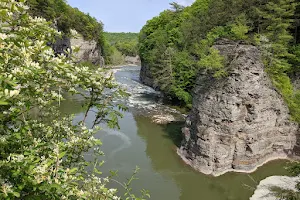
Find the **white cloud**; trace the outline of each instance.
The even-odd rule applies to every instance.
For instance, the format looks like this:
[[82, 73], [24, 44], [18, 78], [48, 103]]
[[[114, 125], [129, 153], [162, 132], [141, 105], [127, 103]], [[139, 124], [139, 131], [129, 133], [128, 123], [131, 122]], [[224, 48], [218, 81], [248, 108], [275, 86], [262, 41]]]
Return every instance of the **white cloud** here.
[[179, 0], [177, 1], [180, 5], [187, 6], [188, 6], [192, 4], [195, 0]]

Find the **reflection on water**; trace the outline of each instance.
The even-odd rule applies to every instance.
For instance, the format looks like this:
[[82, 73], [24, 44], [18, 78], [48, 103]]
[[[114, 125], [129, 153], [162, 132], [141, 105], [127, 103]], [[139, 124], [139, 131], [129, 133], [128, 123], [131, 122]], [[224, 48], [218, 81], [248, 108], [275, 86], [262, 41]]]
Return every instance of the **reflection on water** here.
[[[253, 190], [259, 181], [269, 176], [277, 174], [284, 174], [288, 173], [283, 169], [287, 162], [283, 161], [278, 161], [272, 162], [260, 168], [256, 172], [251, 174], [229, 173], [219, 177], [215, 177], [207, 176], [193, 170], [188, 166], [183, 163], [181, 159], [177, 156], [174, 145], [171, 140], [167, 137], [169, 134], [165, 132], [164, 127], [153, 124], [146, 118], [136, 118], [138, 129], [138, 133], [146, 142], [146, 153], [151, 159], [152, 166], [155, 171], [167, 177], [172, 179], [179, 189], [180, 195], [174, 199], [189, 200], [197, 199], [222, 200], [239, 200], [248, 199], [253, 194]], [[161, 199], [157, 195], [155, 199]], [[167, 199], [172, 199], [170, 195]]]
[[[95, 136], [102, 140], [103, 144], [102, 149], [106, 156], [103, 158], [106, 162], [102, 168], [104, 175], [108, 175], [110, 170], [118, 170], [119, 175], [118, 180], [125, 182], [127, 178], [131, 176], [135, 166], [139, 166], [141, 169], [138, 175], [139, 179], [133, 183], [133, 191], [137, 193], [144, 188], [150, 190], [151, 199], [158, 200], [239, 200], [248, 199], [253, 193], [254, 189], [259, 181], [271, 175], [275, 175], [288, 174], [284, 169], [286, 161], [276, 161], [265, 165], [254, 173], [250, 174], [229, 173], [216, 178], [204, 175], [193, 170], [182, 161], [176, 153], [176, 145], [180, 145], [180, 130], [182, 123], [180, 122], [164, 126], [153, 124], [147, 116], [159, 112], [171, 113], [179, 116], [178, 112], [163, 105], [158, 100], [159, 93], [146, 86], [143, 85], [138, 82], [138, 76], [139, 68], [133, 67], [129, 67], [116, 72], [116, 78], [132, 95], [125, 103], [130, 107], [129, 112], [124, 113], [124, 118], [120, 120], [120, 130], [110, 130], [103, 124], [103, 129]], [[82, 118], [84, 110], [81, 106], [80, 99], [74, 97], [63, 103], [61, 108], [68, 113], [77, 113], [77, 119]], [[88, 123], [92, 123], [93, 119], [93, 115], [89, 115], [87, 119]], [[112, 184], [120, 189], [120, 185]]]

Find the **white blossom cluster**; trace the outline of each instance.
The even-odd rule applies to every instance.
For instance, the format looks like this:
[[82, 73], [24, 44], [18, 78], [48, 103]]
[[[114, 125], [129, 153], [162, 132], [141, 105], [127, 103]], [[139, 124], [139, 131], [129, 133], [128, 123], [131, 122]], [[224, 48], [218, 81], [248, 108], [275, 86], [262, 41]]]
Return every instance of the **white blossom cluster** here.
[[[63, 98], [63, 92], [77, 93], [83, 95], [85, 99], [92, 101], [95, 105], [111, 107], [110, 99], [101, 98], [104, 91], [116, 88], [117, 84], [112, 82], [112, 76], [107, 76], [107, 72], [102, 69], [91, 71], [88, 67], [78, 66], [64, 55], [56, 56], [53, 51], [46, 43], [51, 39], [61, 35], [58, 31], [50, 27], [44, 19], [30, 16], [25, 12], [28, 8], [22, 1], [10, 0], [1, 0], [0, 5], [0, 83], [4, 83], [0, 89], [0, 152], [1, 156], [0, 163], [1, 168], [0, 175], [0, 199], [30, 199], [30, 196], [49, 195], [49, 199], [120, 199], [116, 194], [117, 190], [107, 188], [108, 178], [101, 178], [93, 174], [86, 174], [85, 167], [87, 162], [82, 155], [92, 149], [101, 154], [99, 147], [101, 141], [93, 137], [97, 130], [86, 127], [84, 121], [75, 125], [71, 116], [64, 117], [59, 111], [59, 105]], [[18, 26], [12, 28], [7, 25], [18, 22]]]

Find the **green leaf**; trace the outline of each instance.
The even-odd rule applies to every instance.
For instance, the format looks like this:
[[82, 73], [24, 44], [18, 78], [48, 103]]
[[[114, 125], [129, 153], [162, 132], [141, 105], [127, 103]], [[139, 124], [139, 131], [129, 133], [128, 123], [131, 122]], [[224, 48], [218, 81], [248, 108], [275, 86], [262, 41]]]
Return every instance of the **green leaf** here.
[[59, 159], [63, 158], [66, 154], [66, 152], [61, 152], [58, 157]]
[[20, 193], [16, 192], [13, 192], [13, 194], [14, 196], [19, 198], [20, 197]]
[[72, 174], [77, 172], [79, 170], [77, 168], [73, 168], [68, 172]]
[[1, 106], [5, 105], [9, 105], [9, 103], [4, 101], [0, 100], [0, 106], [3, 105]]

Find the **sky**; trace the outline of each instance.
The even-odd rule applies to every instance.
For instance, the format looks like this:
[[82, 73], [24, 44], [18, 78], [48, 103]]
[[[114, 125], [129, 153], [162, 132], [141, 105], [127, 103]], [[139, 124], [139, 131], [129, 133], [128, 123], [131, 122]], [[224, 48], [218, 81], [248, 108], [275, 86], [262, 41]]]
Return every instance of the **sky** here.
[[[141, 28], [145, 25], [147, 21], [158, 15], [164, 10], [170, 8], [169, 3], [174, 2], [174, 0], [68, 0], [68, 2], [72, 7], [76, 7], [83, 12], [88, 13], [92, 16], [104, 23], [104, 30], [108, 32], [139, 32]], [[178, 3], [186, 6], [192, 4], [193, 0], [177, 0]]]

